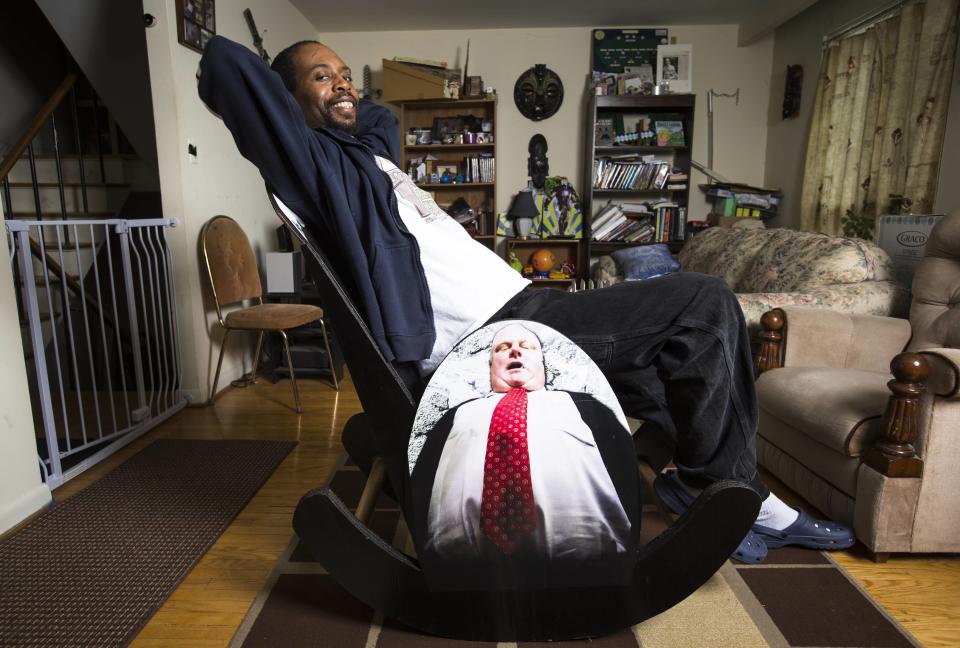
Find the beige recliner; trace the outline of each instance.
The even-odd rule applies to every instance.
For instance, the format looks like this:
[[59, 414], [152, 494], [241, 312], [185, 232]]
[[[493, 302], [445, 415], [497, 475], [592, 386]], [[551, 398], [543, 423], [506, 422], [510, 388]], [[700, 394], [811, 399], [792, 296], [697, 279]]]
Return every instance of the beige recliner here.
[[892, 552], [960, 552], [960, 276], [960, 215], [959, 211], [935, 225], [915, 275], [909, 320], [853, 314], [796, 306], [772, 310], [763, 315], [763, 345], [756, 360], [759, 407], [758, 462], [828, 516], [853, 526], [859, 540], [882, 561]]

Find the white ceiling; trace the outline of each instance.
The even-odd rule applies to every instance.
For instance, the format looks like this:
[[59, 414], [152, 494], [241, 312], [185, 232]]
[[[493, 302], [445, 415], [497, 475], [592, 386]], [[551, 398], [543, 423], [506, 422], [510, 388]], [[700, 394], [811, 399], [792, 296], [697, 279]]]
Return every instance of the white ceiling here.
[[657, 26], [711, 24], [740, 24], [740, 43], [745, 44], [762, 36], [818, 0], [593, 0], [443, 0], [351, 0], [336, 2], [328, 0], [290, 0], [311, 22], [319, 32], [419, 30], [509, 28], [513, 27], [636, 26]]

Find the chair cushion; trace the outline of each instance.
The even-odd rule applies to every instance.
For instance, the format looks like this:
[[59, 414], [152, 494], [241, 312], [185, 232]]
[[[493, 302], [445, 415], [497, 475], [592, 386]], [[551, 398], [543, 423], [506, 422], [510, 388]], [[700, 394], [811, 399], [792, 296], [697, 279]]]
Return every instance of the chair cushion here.
[[317, 320], [323, 317], [323, 310], [316, 306], [301, 304], [261, 304], [233, 311], [227, 314], [225, 321], [227, 328], [255, 330], [285, 330], [301, 326]]
[[[890, 392], [885, 383], [892, 377], [886, 373], [846, 369], [803, 367], [785, 367], [766, 372], [757, 380], [757, 390], [760, 409], [835, 452], [848, 457], [859, 457], [873, 443], [879, 433], [880, 419], [886, 407]], [[759, 434], [766, 435], [762, 428]]]

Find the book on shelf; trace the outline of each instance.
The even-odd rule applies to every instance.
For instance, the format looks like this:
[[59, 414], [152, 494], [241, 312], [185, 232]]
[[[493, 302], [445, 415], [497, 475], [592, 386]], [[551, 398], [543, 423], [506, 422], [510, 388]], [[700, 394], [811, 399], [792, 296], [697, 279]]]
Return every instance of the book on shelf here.
[[657, 146], [661, 146], [682, 147], [686, 145], [684, 132], [684, 128], [682, 119], [673, 119], [657, 118], [654, 123], [654, 129], [656, 133], [656, 140]]
[[596, 232], [605, 225], [610, 220], [619, 216], [622, 212], [621, 207], [608, 202], [593, 218], [591, 222], [593, 231]]
[[651, 214], [649, 203], [622, 203], [618, 207], [627, 214]]
[[593, 222], [592, 239], [598, 242], [608, 242], [619, 241], [637, 243], [682, 241], [685, 237], [686, 221], [686, 208], [668, 200], [653, 202], [629, 203], [617, 204], [607, 203], [597, 214]]
[[461, 173], [463, 174], [465, 182], [478, 183], [491, 183], [495, 182], [495, 160], [492, 153], [487, 152], [483, 152], [478, 154], [465, 157], [461, 163]]
[[594, 162], [594, 189], [635, 190], [662, 190], [666, 185], [671, 174], [672, 167], [669, 161], [655, 159], [652, 155], [636, 157], [629, 159], [606, 157], [597, 158]]
[[594, 230], [593, 235], [594, 240], [600, 241], [607, 240], [608, 234], [618, 227], [628, 219], [622, 211], [617, 210], [614, 216], [608, 220], [598, 229]]
[[655, 234], [655, 226], [648, 220], [633, 232], [627, 235], [624, 240], [627, 242], [636, 243], [644, 243], [652, 241]]

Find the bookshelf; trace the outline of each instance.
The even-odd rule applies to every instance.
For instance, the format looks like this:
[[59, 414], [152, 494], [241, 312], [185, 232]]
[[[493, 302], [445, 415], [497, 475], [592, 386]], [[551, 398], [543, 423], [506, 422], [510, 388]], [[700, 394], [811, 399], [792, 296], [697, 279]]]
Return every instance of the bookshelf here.
[[[474, 238], [491, 249], [495, 247], [496, 217], [495, 207], [496, 189], [494, 161], [496, 153], [496, 99], [477, 98], [473, 99], [433, 99], [400, 101], [394, 102], [400, 109], [401, 145], [401, 169], [408, 171], [410, 162], [431, 155], [437, 158], [437, 165], [455, 164], [468, 181], [447, 183], [424, 181], [417, 183], [421, 188], [431, 193], [440, 207], [446, 209], [459, 197], [463, 197], [478, 215], [478, 228]], [[432, 129], [435, 119], [450, 119], [463, 116], [470, 116], [491, 123], [493, 142], [471, 143], [462, 142], [446, 143], [433, 141], [429, 143], [407, 143], [407, 135], [413, 129]], [[484, 168], [478, 162], [469, 170], [467, 160], [478, 160], [482, 158], [490, 162], [483, 162]]]
[[[674, 252], [682, 245], [690, 192], [691, 164], [695, 103], [695, 94], [662, 95], [590, 96], [587, 112], [582, 200], [585, 220], [584, 237], [584, 260], [622, 248], [655, 243], [668, 243]], [[657, 144], [657, 123], [661, 131], [682, 133], [682, 143], [675, 135], [670, 143]], [[639, 133], [648, 132], [645, 138], [633, 137], [621, 143], [614, 142], [616, 133]], [[620, 217], [620, 212], [646, 203], [651, 215], [635, 211]]]

